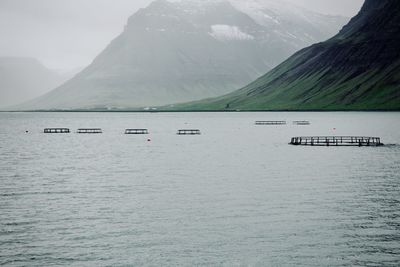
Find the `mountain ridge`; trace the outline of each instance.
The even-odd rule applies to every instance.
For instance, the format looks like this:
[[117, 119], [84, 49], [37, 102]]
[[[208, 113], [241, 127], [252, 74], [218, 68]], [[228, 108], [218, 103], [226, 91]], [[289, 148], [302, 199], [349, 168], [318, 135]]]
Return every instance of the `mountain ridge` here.
[[327, 41], [315, 44], [299, 51], [277, 67], [247, 86], [239, 90], [225, 96], [179, 106], [184, 109], [241, 110], [385, 110], [400, 110], [400, 53], [398, 49], [400, 45], [400, 19], [399, 15], [400, 7], [400, 2], [392, 0], [375, 1], [367, 0], [358, 14], [335, 36]]
[[[230, 2], [225, 1], [211, 2], [198, 8], [185, 1], [178, 3], [159, 0], [140, 10], [130, 17], [123, 33], [113, 40], [107, 48], [95, 59], [91, 65], [65, 84], [42, 97], [21, 106], [22, 109], [46, 109], [141, 108], [188, 101], [225, 94], [245, 85], [278, 64], [287, 56], [297, 50], [298, 46], [304, 46], [303, 42], [294, 44], [293, 30], [288, 28], [277, 32], [257, 23], [247, 14], [234, 7]], [[313, 32], [307, 23], [305, 31]], [[332, 28], [338, 27], [337, 22], [332, 22]]]

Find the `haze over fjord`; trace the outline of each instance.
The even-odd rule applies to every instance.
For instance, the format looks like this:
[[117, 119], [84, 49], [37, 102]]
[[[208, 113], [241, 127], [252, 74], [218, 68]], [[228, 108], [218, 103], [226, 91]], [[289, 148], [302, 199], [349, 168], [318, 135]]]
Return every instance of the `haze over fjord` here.
[[40, 109], [52, 110], [89, 109], [139, 109], [179, 103], [217, 96], [230, 92], [247, 84], [266, 72], [303, 47], [328, 39], [339, 31], [348, 21], [348, 17], [325, 15], [277, 0], [234, 0], [204, 1], [200, 0], [178, 1], [156, 0], [146, 7], [134, 13], [129, 19], [122, 33], [103, 50], [88, 67], [72, 79], [49, 93], [20, 107], [25, 110]]
[[[49, 68], [67, 70], [85, 67], [108, 45], [111, 40], [121, 33], [128, 18], [139, 9], [147, 6], [151, 0], [38, 0], [0, 0], [0, 34], [3, 38], [0, 43], [0, 56], [12, 56], [36, 58]], [[364, 0], [285, 0], [289, 3], [295, 4], [320, 13], [351, 17], [357, 13]]]
[[[228, 33], [233, 38], [254, 38], [256, 33], [258, 41], [251, 47], [242, 39], [242, 43], [229, 40], [238, 47], [228, 52], [232, 55], [244, 54], [240, 57], [234, 56], [244, 64], [233, 61], [228, 62], [227, 46], [211, 58], [220, 57], [216, 60], [220, 66], [216, 65], [207, 72], [193, 58], [197, 52], [193, 51], [185, 51], [185, 56], [192, 57], [192, 63], [201, 67], [193, 72], [199, 73], [197, 78], [186, 72], [187, 68], [180, 70], [177, 66], [181, 63], [173, 64], [178, 58], [168, 60], [167, 65], [157, 63], [152, 67], [135, 67], [159, 80], [158, 84], [148, 85], [149, 78], [142, 77], [130, 78], [130, 83], [120, 73], [117, 79], [119, 84], [126, 83], [125, 87], [136, 87], [140, 84], [148, 84], [128, 94], [132, 100], [143, 91], [155, 91], [146, 97], [146, 101], [132, 101], [133, 106], [145, 102], [147, 106], [185, 101], [220, 95], [242, 86], [255, 79], [299, 49], [312, 43], [321, 41], [333, 35], [344, 24], [344, 20], [340, 21], [335, 17], [321, 16], [302, 10], [302, 6], [328, 14], [348, 14], [357, 11], [358, 5], [354, 3], [340, 6], [329, 0], [323, 1], [326, 5], [315, 3], [311, 0], [302, 0], [293, 5], [293, 1], [250, 0], [246, 1], [231, 0], [239, 10], [246, 12], [259, 24], [265, 24], [264, 33], [257, 33], [257, 27], [244, 24], [239, 21], [218, 20], [208, 24], [203, 21], [204, 31], [225, 44]], [[99, 0], [95, 2], [88, 0], [78, 2], [74, 0], [66, 2], [62, 0], [56, 1], [40, 0], [28, 2], [24, 0], [2, 0], [0, 5], [0, 30], [6, 37], [0, 44], [0, 57], [20, 62], [29, 62], [29, 58], [33, 58], [43, 65], [61, 72], [76, 73], [75, 69], [88, 65], [124, 28], [127, 23], [124, 19], [135, 13], [138, 8], [149, 5], [149, 0], [135, 1], [120, 0], [112, 3], [108, 0]], [[19, 69], [9, 68], [0, 74], [19, 78], [1, 84], [3, 100], [0, 106], [5, 107], [14, 105], [41, 95], [61, 85], [50, 82], [54, 78], [31, 75], [24, 79], [24, 72], [8, 74]], [[95, 91], [89, 96], [90, 100], [102, 94], [110, 96], [119, 94], [121, 98], [126, 98], [126, 91], [118, 92], [115, 83], [111, 86], [104, 86], [105, 92]], [[252, 14], [260, 3], [278, 14], [276, 22], [286, 24], [280, 28], [268, 19], [269, 13]], [[168, 43], [165, 39], [159, 39], [160, 47], [153, 49], [162, 50], [164, 45], [171, 46], [165, 50], [185, 48], [191, 45], [177, 39], [177, 44]], [[165, 76], [173, 77], [175, 73], [163, 74], [154, 69], [170, 69], [174, 67], [181, 77], [185, 76], [186, 82], [178, 78], [165, 80]], [[77, 95], [72, 101], [77, 105], [67, 105], [63, 108], [85, 106], [86, 100]], [[119, 102], [105, 99], [95, 103], [101, 106], [119, 106]], [[31, 74], [41, 71], [39, 65], [23, 66], [17, 63]], [[133, 48], [136, 43], [150, 42], [138, 34], [136, 42], [127, 45]], [[208, 52], [204, 49], [203, 53], [210, 54], [212, 50], [218, 50], [217, 46], [203, 43], [203, 47], [209, 47]], [[245, 33], [234, 24], [252, 28], [253, 35]], [[101, 75], [115, 75], [115, 70], [109, 70], [106, 63]], [[154, 20], [164, 28], [163, 23], [169, 23], [155, 16]], [[79, 90], [92, 85], [83, 83], [74, 87]], [[181, 91], [170, 91], [170, 87], [180, 87]], [[287, 32], [294, 36], [294, 40], [284, 36]], [[164, 96], [154, 90], [155, 86], [161, 92], [166, 91]], [[244, 66], [235, 70], [227, 66]], [[100, 87], [111, 82], [102, 80]], [[183, 0], [182, 3], [188, 3], [194, 0]], [[144, 61], [151, 61], [150, 55]], [[139, 49], [139, 54], [147, 52]], [[211, 82], [203, 82], [199, 80], [211, 80]], [[200, 4], [207, 1], [197, 0]], [[164, 88], [165, 82], [170, 84]], [[116, 48], [114, 55], [119, 53]], [[22, 85], [18, 80], [25, 81]], [[67, 90], [67, 96], [72, 90]], [[141, 28], [147, 25], [142, 23]], [[124, 101], [123, 106], [128, 106]]]

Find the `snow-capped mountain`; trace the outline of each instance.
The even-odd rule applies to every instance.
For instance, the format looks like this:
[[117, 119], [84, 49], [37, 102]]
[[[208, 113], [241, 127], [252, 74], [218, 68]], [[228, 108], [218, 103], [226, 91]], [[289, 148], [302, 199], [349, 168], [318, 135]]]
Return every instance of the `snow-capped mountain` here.
[[331, 16], [319, 14], [293, 4], [286, 2], [283, 0], [229, 0], [234, 7], [252, 17], [257, 23], [265, 27], [270, 31], [280, 36], [276, 39], [284, 40], [299, 48], [299, 49], [316, 42], [318, 42], [336, 34], [338, 31], [338, 25], [344, 25], [347, 20], [339, 16]]
[[[31, 109], [80, 109], [103, 108], [136, 108], [163, 105], [188, 101], [225, 94], [245, 85], [278, 64], [297, 50], [316, 41], [322, 41], [337, 32], [348, 19], [341, 17], [331, 17], [318, 14], [295, 7], [288, 8], [281, 0], [268, 0], [261, 2], [255, 0], [247, 1], [232, 0], [228, 1], [213, 1], [187, 0], [170, 2], [165, 0], [156, 0], [146, 8], [140, 10], [130, 17], [124, 31], [94, 60], [92, 64], [74, 78], [55, 90], [27, 104], [22, 108]], [[321, 26], [326, 24], [326, 29]]]

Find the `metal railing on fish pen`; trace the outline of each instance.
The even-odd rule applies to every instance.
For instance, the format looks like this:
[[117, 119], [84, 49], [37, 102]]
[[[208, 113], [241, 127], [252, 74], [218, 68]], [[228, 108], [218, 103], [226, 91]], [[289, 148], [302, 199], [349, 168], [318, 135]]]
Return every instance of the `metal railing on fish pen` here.
[[125, 134], [141, 135], [145, 135], [149, 134], [149, 133], [148, 129], [126, 129], [125, 132]]
[[197, 129], [184, 129], [182, 130], [178, 130], [177, 135], [200, 135], [201, 133], [201, 131]]
[[288, 123], [285, 121], [257, 121], [256, 120], [255, 125], [285, 125]]
[[304, 146], [361, 146], [382, 146], [384, 145], [379, 137], [371, 137], [349, 136], [311, 136], [309, 137], [293, 137], [290, 143], [291, 145]]
[[308, 121], [293, 121], [293, 124], [296, 125], [309, 125], [312, 124]]
[[102, 134], [102, 129], [98, 128], [80, 128], [82, 129], [78, 129], [77, 132], [79, 134]]
[[70, 133], [70, 129], [66, 128], [45, 128], [44, 131], [44, 133], [50, 133], [54, 134], [63, 133]]

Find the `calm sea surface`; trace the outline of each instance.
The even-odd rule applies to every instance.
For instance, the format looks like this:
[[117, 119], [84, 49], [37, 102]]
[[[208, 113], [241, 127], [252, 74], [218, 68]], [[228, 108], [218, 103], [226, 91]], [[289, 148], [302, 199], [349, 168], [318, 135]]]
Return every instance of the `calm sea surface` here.
[[[0, 264], [8, 266], [211, 266], [400, 266], [400, 113], [155, 113], [149, 114], [127, 113], [0, 113]], [[291, 137], [298, 135], [355, 135], [380, 136], [387, 147], [299, 147], [287, 145]], [[76, 128], [101, 127], [105, 133], [98, 135], [82, 135], [74, 133]], [[288, 126], [254, 126], [255, 120], [288, 120]], [[74, 131], [70, 134], [42, 134], [44, 127], [67, 127]], [[123, 135], [125, 128], [149, 128], [150, 136]], [[176, 136], [176, 130], [187, 128], [201, 129], [202, 136]], [[293, 126], [291, 120], [311, 120], [311, 126]]]

